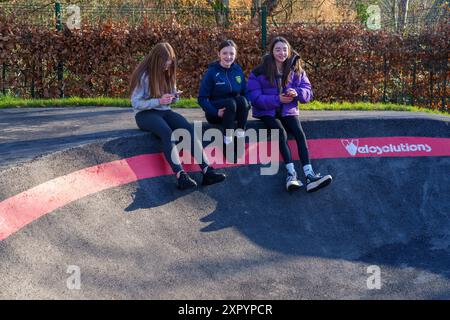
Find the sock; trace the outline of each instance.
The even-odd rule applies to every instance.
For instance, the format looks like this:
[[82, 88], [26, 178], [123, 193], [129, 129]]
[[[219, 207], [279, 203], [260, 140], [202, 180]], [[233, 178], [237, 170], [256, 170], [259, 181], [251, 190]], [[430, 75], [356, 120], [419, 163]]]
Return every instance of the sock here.
[[312, 165], [310, 164], [303, 166], [303, 168], [305, 176], [308, 176], [306, 175], [310, 174], [314, 176], [315, 174], [312, 168]]
[[208, 170], [209, 166], [205, 166], [202, 170], [202, 173], [205, 174], [206, 174], [207, 170]]
[[181, 170], [177, 172], [176, 175], [177, 179], [181, 178], [180, 177], [180, 174], [185, 171], [183, 170]]
[[228, 136], [224, 136], [224, 142], [225, 144], [229, 144], [233, 142], [233, 138]]
[[236, 130], [236, 137], [239, 138], [244, 138], [245, 136], [245, 131], [243, 129], [240, 129]]
[[292, 163], [288, 163], [287, 165], [286, 163], [286, 167], [287, 171], [291, 174], [294, 174], [295, 172], [294, 164]]

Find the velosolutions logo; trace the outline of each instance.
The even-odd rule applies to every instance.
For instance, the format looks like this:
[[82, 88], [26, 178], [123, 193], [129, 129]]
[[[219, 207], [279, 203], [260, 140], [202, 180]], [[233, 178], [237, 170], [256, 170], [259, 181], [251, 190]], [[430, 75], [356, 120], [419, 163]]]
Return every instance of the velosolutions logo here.
[[344, 147], [351, 156], [356, 156], [357, 154], [370, 155], [380, 155], [392, 153], [403, 153], [426, 152], [428, 153], [432, 151], [432, 148], [427, 144], [413, 144], [409, 143], [391, 144], [393, 143], [383, 145], [366, 143], [367, 144], [360, 145], [360, 139], [341, 139], [341, 142]]

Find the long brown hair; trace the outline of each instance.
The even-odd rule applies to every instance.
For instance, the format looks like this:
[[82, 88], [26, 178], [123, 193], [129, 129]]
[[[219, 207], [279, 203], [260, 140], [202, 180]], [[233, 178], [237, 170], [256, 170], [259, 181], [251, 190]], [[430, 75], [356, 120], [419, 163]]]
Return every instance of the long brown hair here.
[[[158, 98], [165, 94], [174, 92], [176, 84], [176, 73], [177, 65], [176, 56], [174, 50], [170, 44], [166, 42], [162, 42], [155, 45], [147, 56], [137, 66], [131, 76], [130, 83], [130, 93], [132, 94], [133, 90], [138, 86], [144, 73], [149, 77], [149, 91], [152, 98]], [[166, 62], [172, 59], [172, 63], [166, 72], [165, 68]]]
[[286, 44], [288, 48], [288, 58], [283, 62], [282, 71], [283, 72], [282, 79], [282, 86], [286, 86], [290, 78], [291, 72], [295, 72], [299, 77], [303, 70], [302, 67], [302, 62], [300, 57], [298, 53], [294, 50], [292, 48], [288, 41], [284, 37], [278, 36], [271, 40], [269, 47], [269, 53], [263, 57], [263, 63], [262, 63], [265, 76], [269, 79], [270, 83], [275, 86], [276, 85], [276, 79], [277, 69], [273, 52], [275, 46], [278, 42], [282, 42]]

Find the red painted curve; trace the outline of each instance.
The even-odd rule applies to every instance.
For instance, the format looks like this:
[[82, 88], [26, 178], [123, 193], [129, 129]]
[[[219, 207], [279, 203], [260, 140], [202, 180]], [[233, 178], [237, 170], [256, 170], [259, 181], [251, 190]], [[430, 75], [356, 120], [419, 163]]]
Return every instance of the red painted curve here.
[[[0, 202], [0, 240], [3, 240], [40, 217], [81, 198], [104, 190], [133, 182], [138, 180], [172, 174], [170, 167], [164, 158], [162, 153], [141, 155], [85, 168], [63, 176], [50, 180]], [[319, 139], [307, 140], [311, 159], [336, 158], [391, 157], [416, 157], [439, 156], [450, 156], [450, 138], [409, 137], [376, 137], [374, 138]], [[247, 145], [245, 163], [237, 164], [214, 164], [216, 168], [237, 166], [247, 164], [265, 163], [264, 159], [248, 157], [253, 152], [265, 147], [270, 150], [270, 146], [263, 142]], [[294, 160], [299, 159], [295, 146], [295, 141], [290, 141]], [[199, 167], [195, 165], [183, 165], [187, 171], [198, 171]], [[206, 148], [207, 154], [211, 153], [211, 149]]]

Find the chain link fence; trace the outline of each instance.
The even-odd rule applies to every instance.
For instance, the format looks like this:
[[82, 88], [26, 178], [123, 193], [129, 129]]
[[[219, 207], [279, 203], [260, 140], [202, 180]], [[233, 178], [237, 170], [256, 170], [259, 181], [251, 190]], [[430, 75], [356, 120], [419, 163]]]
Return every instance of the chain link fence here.
[[26, 20], [27, 24], [37, 25], [54, 29], [57, 15], [59, 15], [64, 23], [73, 19], [79, 19], [81, 24], [87, 24], [102, 23], [106, 21], [119, 21], [127, 24], [133, 26], [143, 23], [145, 21], [159, 21], [174, 20], [181, 24], [188, 26], [220, 26], [227, 27], [237, 24], [247, 22], [255, 17], [257, 10], [246, 8], [235, 8], [219, 7], [215, 8], [205, 7], [188, 7], [184, 6], [162, 7], [149, 7], [142, 5], [133, 5], [129, 4], [117, 5], [94, 5], [80, 4], [75, 6], [79, 8], [79, 16], [70, 8], [75, 5], [68, 3], [59, 2], [55, 3], [48, 3], [44, 5], [32, 4], [16, 4], [0, 3], [0, 13], [6, 16], [12, 16], [20, 20]]

